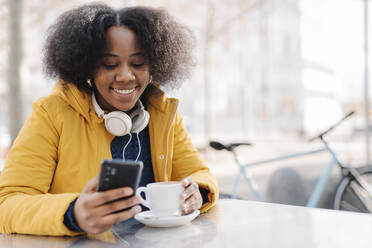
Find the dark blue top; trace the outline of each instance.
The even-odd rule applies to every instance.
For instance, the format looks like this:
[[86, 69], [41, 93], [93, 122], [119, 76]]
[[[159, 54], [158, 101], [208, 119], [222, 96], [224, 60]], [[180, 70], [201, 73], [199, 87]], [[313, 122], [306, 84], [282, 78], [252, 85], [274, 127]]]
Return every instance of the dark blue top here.
[[[154, 182], [154, 177], [150, 149], [150, 144], [148, 128], [147, 126], [144, 130], [139, 133], [137, 139], [137, 134], [132, 132], [132, 136], [131, 140], [129, 134], [123, 136], [119, 136], [115, 137], [111, 143], [111, 153], [113, 159], [123, 159], [123, 155], [122, 153], [125, 145], [127, 145], [125, 149], [125, 160], [136, 160], [139, 150], [138, 140], [139, 137], [141, 148], [141, 152], [139, 156], [138, 160], [143, 162], [143, 166], [142, 176], [140, 181], [139, 186], [145, 186], [149, 183]], [[127, 144], [129, 140], [131, 143]]]

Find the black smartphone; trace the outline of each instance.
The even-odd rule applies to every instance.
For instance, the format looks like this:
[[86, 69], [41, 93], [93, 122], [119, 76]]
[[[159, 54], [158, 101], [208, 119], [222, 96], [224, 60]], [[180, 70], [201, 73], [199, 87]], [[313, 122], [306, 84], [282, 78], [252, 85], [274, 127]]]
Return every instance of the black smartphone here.
[[114, 159], [112, 160], [103, 160], [101, 163], [101, 168], [99, 176], [98, 191], [105, 191], [111, 189], [127, 186], [133, 188], [133, 194], [130, 196], [124, 198], [127, 198], [133, 196], [139, 184], [142, 173], [143, 167], [143, 163], [140, 161], [122, 160]]

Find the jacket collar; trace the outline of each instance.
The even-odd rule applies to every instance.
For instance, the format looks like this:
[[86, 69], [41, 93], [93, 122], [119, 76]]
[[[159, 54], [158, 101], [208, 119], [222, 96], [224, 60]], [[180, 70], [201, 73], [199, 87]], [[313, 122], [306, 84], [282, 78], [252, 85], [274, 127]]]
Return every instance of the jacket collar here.
[[169, 112], [174, 106], [174, 104], [177, 108], [178, 104], [178, 99], [174, 98], [170, 98], [166, 97], [165, 92], [161, 90], [159, 85], [153, 83], [153, 91], [150, 96], [149, 94], [148, 100], [148, 104], [150, 105], [159, 111], [163, 112]]
[[78, 89], [74, 84], [66, 82], [60, 79], [56, 84], [53, 89], [62, 99], [76, 111], [83, 116], [86, 120], [90, 121], [92, 120], [98, 122], [104, 121], [96, 115], [92, 104], [91, 95], [83, 91]]

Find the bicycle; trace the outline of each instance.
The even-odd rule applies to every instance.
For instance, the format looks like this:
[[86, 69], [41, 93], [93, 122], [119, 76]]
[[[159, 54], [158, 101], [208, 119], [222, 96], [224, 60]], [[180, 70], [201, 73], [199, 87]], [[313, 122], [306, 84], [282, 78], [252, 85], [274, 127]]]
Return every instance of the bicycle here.
[[232, 153], [235, 161], [239, 168], [239, 170], [235, 178], [232, 193], [228, 198], [237, 198], [237, 193], [241, 177], [245, 179], [256, 200], [261, 201], [265, 201], [258, 188], [257, 184], [252, 176], [246, 173], [247, 168], [255, 166], [309, 155], [318, 153], [327, 152], [331, 154], [331, 159], [325, 168], [322, 174], [317, 181], [305, 206], [310, 207], [317, 207], [320, 198], [325, 189], [326, 183], [333, 168], [336, 164], [341, 170], [341, 178], [336, 186], [332, 205], [333, 209], [359, 212], [372, 213], [372, 165], [361, 166], [356, 168], [342, 164], [334, 151], [329, 145], [325, 138], [326, 135], [348, 118], [355, 113], [351, 111], [340, 120], [318, 135], [310, 139], [309, 142], [319, 139], [323, 143], [323, 147], [316, 149], [303, 152], [292, 153], [268, 159], [247, 163], [242, 163], [239, 159], [235, 148], [242, 146], [249, 146], [253, 144], [247, 142], [239, 143], [222, 144], [221, 142], [214, 141], [210, 141], [209, 145], [216, 150], [226, 150]]

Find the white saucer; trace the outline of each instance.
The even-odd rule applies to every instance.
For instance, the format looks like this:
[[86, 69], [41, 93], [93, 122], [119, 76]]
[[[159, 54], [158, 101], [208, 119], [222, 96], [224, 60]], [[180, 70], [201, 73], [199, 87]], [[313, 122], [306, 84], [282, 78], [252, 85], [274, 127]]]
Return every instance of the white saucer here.
[[148, 226], [153, 227], [169, 227], [180, 226], [186, 224], [190, 222], [194, 219], [200, 214], [199, 210], [195, 210], [195, 211], [189, 214], [181, 216], [169, 216], [163, 217], [153, 216], [151, 210], [147, 211], [145, 211], [135, 215], [135, 219], [140, 222]]

